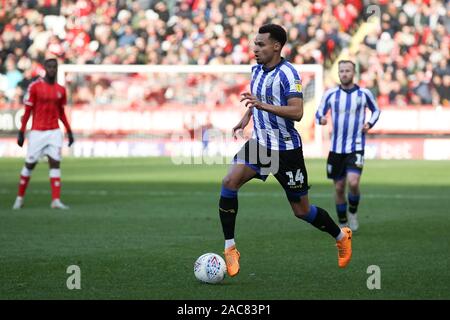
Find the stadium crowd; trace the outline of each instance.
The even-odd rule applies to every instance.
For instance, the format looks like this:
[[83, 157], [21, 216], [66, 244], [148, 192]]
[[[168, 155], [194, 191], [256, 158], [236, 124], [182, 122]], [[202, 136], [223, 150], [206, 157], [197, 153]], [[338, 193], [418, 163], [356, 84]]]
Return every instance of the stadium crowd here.
[[353, 58], [360, 67], [362, 85], [370, 88], [377, 97], [380, 106], [391, 105], [401, 106], [412, 105], [436, 105], [449, 106], [450, 92], [450, 72], [448, 63], [450, 40], [449, 34], [450, 28], [448, 6], [441, 1], [433, 0], [416, 0], [398, 1], [380, 1], [381, 7], [380, 28], [366, 36], [357, 53]]
[[[43, 71], [41, 63], [47, 55], [58, 56], [63, 64], [244, 64], [253, 63], [252, 38], [259, 26], [270, 21], [284, 25], [288, 31], [288, 40], [283, 55], [295, 64], [317, 63], [329, 68], [335, 61], [341, 50], [349, 45], [353, 34], [364, 20], [367, 4], [360, 0], [294, 0], [284, 1], [248, 0], [170, 0], [166, 1], [150, 0], [129, 1], [125, 0], [0, 0], [0, 105], [16, 108], [22, 107], [21, 101], [28, 84]], [[397, 0], [392, 2], [379, 0], [381, 11], [380, 28], [365, 38], [354, 58], [361, 72], [361, 81], [377, 95], [381, 106], [389, 104], [403, 105], [434, 104], [448, 105], [450, 75], [448, 71], [449, 45], [447, 11], [444, 3], [434, 0]], [[102, 98], [114, 93], [110, 81], [100, 76], [69, 80], [71, 103], [110, 101]], [[157, 102], [167, 98], [167, 87], [147, 85], [137, 96]], [[243, 82], [237, 81], [229, 85], [238, 90]], [[192, 81], [212, 81], [207, 76]], [[146, 81], [139, 81], [142, 86]]]

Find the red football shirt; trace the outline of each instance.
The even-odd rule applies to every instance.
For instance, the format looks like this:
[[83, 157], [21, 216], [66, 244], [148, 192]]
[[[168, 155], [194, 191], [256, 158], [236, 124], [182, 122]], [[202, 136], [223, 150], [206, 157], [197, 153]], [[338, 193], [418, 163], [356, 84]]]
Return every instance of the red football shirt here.
[[[59, 128], [58, 120], [60, 119], [67, 123], [64, 111], [64, 106], [66, 103], [66, 92], [64, 87], [56, 83], [52, 84], [48, 83], [41, 78], [30, 84], [24, 99], [24, 103], [28, 109], [29, 107], [33, 116], [32, 130], [51, 130]], [[64, 123], [67, 129], [70, 130], [70, 127]]]

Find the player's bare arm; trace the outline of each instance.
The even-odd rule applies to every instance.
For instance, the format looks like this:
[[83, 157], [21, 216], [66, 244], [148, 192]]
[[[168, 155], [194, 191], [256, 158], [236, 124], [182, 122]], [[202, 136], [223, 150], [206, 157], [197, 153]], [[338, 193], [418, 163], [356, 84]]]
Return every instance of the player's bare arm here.
[[371, 129], [371, 125], [369, 123], [365, 123], [362, 130], [365, 134], [366, 133]]
[[325, 117], [321, 117], [319, 122], [321, 126], [322, 125], [326, 125], [327, 123], [327, 119]]
[[253, 108], [249, 108], [245, 113], [244, 115], [237, 125], [233, 127], [232, 132], [233, 137], [236, 138], [237, 138], [237, 134], [243, 130], [248, 124], [251, 118]]
[[63, 123], [66, 129], [67, 134], [68, 138], [68, 144], [69, 148], [74, 142], [74, 139], [70, 124], [69, 123], [64, 111], [63, 107], [61, 105], [60, 112], [60, 119]]
[[300, 121], [303, 116], [303, 99], [298, 97], [293, 97], [288, 100], [287, 106], [278, 106], [265, 103], [261, 102], [257, 97], [248, 92], [244, 92], [246, 93], [242, 93], [242, 97], [240, 101], [243, 102], [245, 101], [245, 107], [252, 107], [269, 112], [281, 117], [291, 119], [296, 121]]
[[27, 123], [31, 115], [31, 108], [26, 106], [25, 107], [25, 112], [22, 118], [21, 123], [21, 128], [20, 128], [18, 133], [17, 144], [21, 147], [23, 146], [25, 139], [25, 132]]

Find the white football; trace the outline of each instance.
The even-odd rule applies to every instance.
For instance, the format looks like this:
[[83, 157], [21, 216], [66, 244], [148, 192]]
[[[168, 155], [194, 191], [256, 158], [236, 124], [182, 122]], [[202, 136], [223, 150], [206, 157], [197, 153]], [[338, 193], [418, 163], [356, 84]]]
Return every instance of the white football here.
[[194, 264], [194, 274], [197, 279], [203, 282], [214, 284], [221, 282], [224, 278], [226, 274], [226, 265], [224, 259], [220, 255], [213, 253], [205, 253], [196, 260]]

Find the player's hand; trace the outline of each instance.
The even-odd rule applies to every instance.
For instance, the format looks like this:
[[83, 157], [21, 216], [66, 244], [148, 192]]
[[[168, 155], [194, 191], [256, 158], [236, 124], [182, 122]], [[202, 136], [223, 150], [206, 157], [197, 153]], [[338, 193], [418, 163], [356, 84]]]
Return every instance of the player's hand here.
[[74, 138], [72, 132], [68, 132], [68, 139], [69, 141], [68, 146], [70, 147], [74, 142]]
[[25, 138], [24, 133], [25, 132], [19, 131], [17, 140], [17, 144], [21, 147], [23, 146]]
[[371, 127], [369, 123], [365, 123], [362, 130], [365, 134], [366, 133], [370, 130]]
[[242, 138], [243, 136], [243, 132], [244, 126], [242, 124], [242, 120], [239, 124], [234, 127], [233, 127], [232, 131], [232, 135], [234, 139]]
[[255, 108], [264, 110], [264, 103], [263, 103], [257, 99], [258, 98], [252, 95], [252, 94], [248, 92], [245, 92], [241, 94], [242, 97], [240, 101], [241, 102], [247, 101], [245, 103], [246, 108], [247, 107], [255, 107]]
[[321, 126], [322, 125], [326, 125], [327, 123], [327, 119], [325, 117], [321, 117], [319, 122]]
[[234, 139], [243, 138], [243, 131], [249, 121], [249, 119], [242, 119], [232, 130], [232, 135]]
[[233, 127], [232, 132], [232, 136], [236, 139], [239, 137], [244, 138], [243, 135], [243, 131], [248, 124], [251, 118], [250, 114], [246, 114], [237, 125]]

